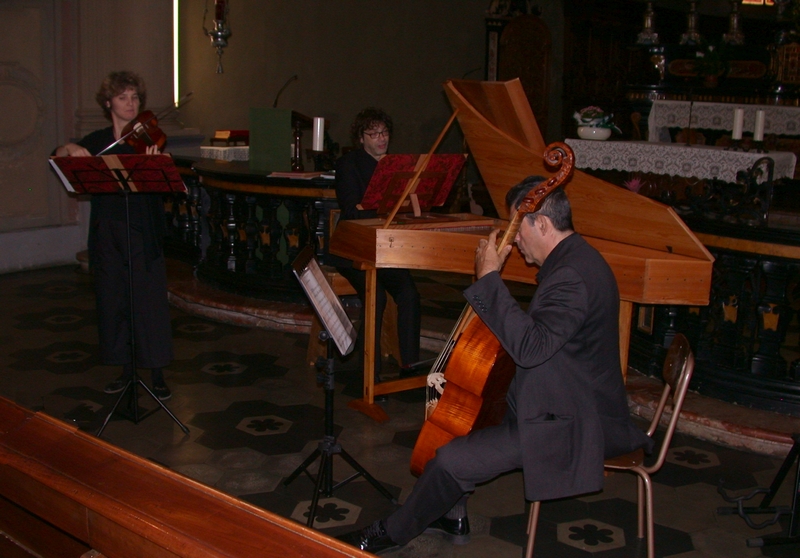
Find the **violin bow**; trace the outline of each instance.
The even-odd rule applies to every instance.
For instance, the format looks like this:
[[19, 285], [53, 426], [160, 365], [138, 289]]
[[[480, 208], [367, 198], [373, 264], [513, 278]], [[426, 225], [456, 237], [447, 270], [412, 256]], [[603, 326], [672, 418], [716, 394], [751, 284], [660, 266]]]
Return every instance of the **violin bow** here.
[[[106, 147], [94, 156], [98, 156], [102, 155], [115, 146], [123, 144], [128, 137], [135, 133], [139, 133], [143, 126], [141, 123], [135, 123], [131, 131], [121, 137]], [[194, 94], [191, 91], [186, 94], [171, 106], [167, 107], [158, 114], [153, 117], [157, 121], [177, 109], [188, 100]]]
[[188, 101], [193, 94], [193, 91], [190, 91], [173, 104], [171, 106], [167, 107], [154, 117], [158, 120], [166, 116], [172, 112], [180, 108], [184, 104]]

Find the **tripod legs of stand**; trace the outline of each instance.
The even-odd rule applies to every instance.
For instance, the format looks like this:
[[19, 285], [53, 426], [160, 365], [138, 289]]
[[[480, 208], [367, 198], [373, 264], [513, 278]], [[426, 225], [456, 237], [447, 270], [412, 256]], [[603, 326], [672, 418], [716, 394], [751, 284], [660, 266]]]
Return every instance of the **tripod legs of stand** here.
[[[138, 375], [136, 362], [135, 321], [133, 278], [133, 266], [130, 224], [129, 189], [122, 191], [125, 199], [127, 259], [128, 280], [129, 316], [130, 342], [132, 375], [95, 436], [100, 437], [117, 408], [126, 394], [130, 393], [131, 420], [136, 424], [148, 415], [140, 417], [139, 413], [137, 385], [141, 385], [150, 396], [170, 417], [181, 429], [186, 434], [190, 433], [188, 429], [147, 386]], [[128, 185], [124, 177], [120, 175], [118, 179]]]
[[141, 385], [146, 391], [182, 430], [185, 434], [189, 434], [189, 430], [153, 392], [148, 387], [141, 379], [134, 368], [133, 375], [126, 385], [96, 434], [97, 438], [101, 436], [108, 423], [115, 412], [126, 395], [130, 395], [131, 420], [136, 424], [157, 410], [157, 408], [145, 415], [140, 416], [139, 411], [137, 386]]
[[[317, 513], [317, 507], [320, 496], [330, 497], [336, 489], [348, 483], [361, 475], [385, 497], [396, 504], [396, 500], [389, 491], [373, 477], [351, 456], [337, 443], [335, 438], [326, 436], [309, 456], [287, 479], [283, 484], [287, 486], [304, 471], [310, 477], [307, 468], [320, 457], [319, 469], [315, 481], [315, 487], [310, 506], [307, 526], [312, 527]], [[334, 486], [333, 482], [333, 459], [334, 455], [340, 455], [357, 472]]]
[[[719, 486], [718, 491], [726, 501], [736, 503], [737, 507], [722, 507], [717, 510], [718, 515], [728, 515], [737, 514], [744, 519], [748, 526], [754, 529], [760, 529], [777, 523], [781, 515], [790, 515], [787, 536], [776, 536], [752, 538], [747, 540], [747, 547], [759, 547], [796, 544], [800, 544], [800, 433], [796, 433], [792, 435], [794, 443], [769, 488], [759, 488], [746, 495], [734, 498], [728, 496], [723, 487]], [[791, 506], [772, 506], [771, 503], [791, 469], [796, 463], [797, 465]], [[765, 494], [762, 502], [757, 506], [743, 506], [744, 502], [759, 494]], [[772, 518], [760, 523], [755, 523], [750, 516], [756, 514], [771, 514]]]
[[[347, 453], [337, 441], [334, 435], [333, 410], [334, 376], [333, 341], [324, 330], [320, 335], [320, 339], [327, 341], [328, 358], [317, 361], [318, 378], [324, 386], [325, 392], [325, 435], [317, 447], [283, 483], [286, 487], [297, 478], [300, 474], [304, 473], [316, 483], [309, 511], [307, 526], [313, 527], [314, 518], [317, 514], [317, 506], [320, 496], [330, 497], [334, 491], [358, 477], [362, 476], [385, 497], [395, 504], [396, 500], [387, 489], [371, 475], [351, 456]], [[340, 455], [356, 472], [346, 479], [334, 485], [333, 480], [333, 459], [334, 455]], [[308, 468], [320, 457], [319, 469], [315, 480], [309, 472]]]

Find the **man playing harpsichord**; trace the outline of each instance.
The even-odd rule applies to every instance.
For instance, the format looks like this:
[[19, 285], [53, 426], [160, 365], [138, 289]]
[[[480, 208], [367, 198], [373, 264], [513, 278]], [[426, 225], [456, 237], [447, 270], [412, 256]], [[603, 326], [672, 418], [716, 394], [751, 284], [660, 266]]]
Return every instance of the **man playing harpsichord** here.
[[[342, 219], [361, 219], [377, 217], [375, 210], [363, 210], [358, 208], [379, 160], [387, 153], [392, 129], [392, 119], [381, 109], [366, 108], [357, 115], [351, 127], [351, 133], [354, 144], [360, 146], [341, 157], [336, 163], [336, 193]], [[378, 269], [377, 276], [375, 351], [375, 381], [380, 382], [381, 360], [380, 344], [382, 318], [387, 301], [387, 292], [393, 297], [398, 309], [398, 321], [397, 326], [401, 365], [407, 369], [419, 361], [421, 316], [419, 295], [408, 269]], [[338, 272], [352, 284], [363, 304], [365, 300], [365, 272], [354, 268], [351, 261], [336, 257], [334, 263]]]

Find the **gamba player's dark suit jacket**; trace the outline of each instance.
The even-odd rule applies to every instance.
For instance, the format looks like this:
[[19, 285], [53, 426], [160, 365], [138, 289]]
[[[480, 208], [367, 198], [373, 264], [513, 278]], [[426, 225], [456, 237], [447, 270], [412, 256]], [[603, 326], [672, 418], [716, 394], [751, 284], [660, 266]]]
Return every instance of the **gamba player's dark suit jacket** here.
[[601, 490], [603, 483], [603, 460], [644, 446], [649, 452], [653, 443], [630, 419], [620, 365], [618, 331], [619, 297], [616, 281], [604, 258], [576, 232], [560, 242], [543, 263], [537, 277], [538, 286], [527, 311], [523, 310], [509, 292], [498, 273], [489, 273], [467, 289], [465, 295], [477, 314], [498, 338], [518, 367], [507, 396], [508, 410], [505, 420], [517, 422], [522, 453], [525, 493], [528, 500], [546, 500]]

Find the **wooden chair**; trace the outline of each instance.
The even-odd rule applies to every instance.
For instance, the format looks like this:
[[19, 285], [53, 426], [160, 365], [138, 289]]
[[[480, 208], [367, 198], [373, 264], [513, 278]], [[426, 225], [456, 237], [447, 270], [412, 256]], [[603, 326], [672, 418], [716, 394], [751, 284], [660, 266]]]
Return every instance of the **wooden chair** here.
[[[652, 481], [650, 475], [658, 471], [664, 463], [677, 423], [694, 368], [694, 358], [687, 339], [681, 334], [677, 334], [669, 348], [662, 372], [665, 385], [660, 399], [646, 434], [652, 438], [659, 424], [668, 400], [672, 398], [672, 412], [661, 445], [658, 449], [656, 461], [647, 467], [644, 463], [644, 451], [640, 449], [628, 454], [606, 460], [604, 464], [605, 471], [627, 471], [636, 474], [638, 478], [638, 538], [646, 538], [648, 558], [655, 558], [653, 506]], [[541, 502], [531, 502], [528, 526], [528, 540], [525, 557], [529, 558], [533, 557], [533, 549]]]
[[[400, 362], [399, 344], [397, 330], [397, 305], [387, 292], [387, 304], [383, 315], [381, 341], [381, 352], [383, 356], [393, 355], [396, 360]], [[314, 312], [312, 319], [309, 341], [307, 349], [307, 360], [310, 365], [314, 365], [320, 357], [326, 357], [327, 351], [325, 343], [321, 342], [318, 337], [322, 327], [318, 317]], [[346, 278], [339, 274], [332, 266], [320, 266], [327, 282], [331, 285], [334, 293], [339, 297], [358, 294]]]

